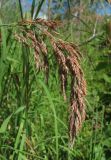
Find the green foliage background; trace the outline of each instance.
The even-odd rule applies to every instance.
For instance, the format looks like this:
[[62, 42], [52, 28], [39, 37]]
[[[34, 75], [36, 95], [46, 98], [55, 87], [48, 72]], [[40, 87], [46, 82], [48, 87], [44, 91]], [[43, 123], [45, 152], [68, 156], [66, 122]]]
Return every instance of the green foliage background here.
[[[97, 24], [96, 32], [101, 34], [88, 43], [84, 43], [93, 33], [93, 31], [96, 20], [93, 14], [89, 15], [88, 11], [85, 11], [81, 18], [85, 23], [79, 20], [74, 19], [74, 21], [67, 21], [64, 27], [57, 29], [62, 39], [79, 44], [80, 49], [83, 57], [81, 64], [83, 68], [87, 84], [86, 110], [87, 114], [83, 127], [76, 139], [76, 141], [73, 149], [68, 148], [68, 106], [67, 102], [64, 102], [60, 92], [60, 84], [58, 76], [58, 69], [54, 57], [51, 57], [52, 50], [48, 41], [46, 42], [49, 46], [48, 50], [49, 54], [50, 67], [51, 69], [48, 87], [45, 83], [43, 73], [36, 70], [33, 58], [33, 51], [14, 40], [13, 33], [19, 29], [11, 24], [10, 23], [17, 21], [20, 17], [20, 9], [14, 10], [17, 16], [13, 14], [11, 9], [7, 10], [7, 15], [4, 15], [7, 5], [0, 10], [0, 15], [2, 12], [3, 18], [1, 15], [0, 24], [0, 31], [2, 39], [0, 42], [0, 126], [0, 159], [7, 160], [37, 160], [41, 159], [46, 160], [111, 160], [111, 99], [111, 45], [107, 39], [109, 32], [105, 27], [108, 25], [107, 18], [110, 20], [110, 17], [103, 17]], [[37, 14], [40, 10], [40, 4], [37, 11]], [[33, 12], [34, 2], [33, 0], [32, 12]], [[8, 25], [4, 24], [5, 22], [10, 24]], [[67, 94], [70, 90], [68, 87]], [[10, 16], [6, 16], [10, 14]]]

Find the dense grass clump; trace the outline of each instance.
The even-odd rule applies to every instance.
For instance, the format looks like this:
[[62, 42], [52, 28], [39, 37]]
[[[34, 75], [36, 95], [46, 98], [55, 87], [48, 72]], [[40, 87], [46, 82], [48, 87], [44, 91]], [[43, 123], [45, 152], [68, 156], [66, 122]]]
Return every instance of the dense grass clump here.
[[[54, 75], [58, 77], [59, 76], [58, 80], [60, 81], [61, 85], [57, 85], [58, 90], [61, 86], [61, 89], [65, 102], [67, 97], [66, 94], [67, 83], [69, 83], [70, 91], [70, 119], [69, 121], [70, 125], [69, 129], [70, 141], [70, 145], [72, 146], [74, 142], [74, 138], [76, 137], [77, 133], [80, 129], [83, 122], [85, 118], [85, 110], [84, 97], [86, 93], [86, 87], [85, 82], [81, 68], [79, 63], [80, 59], [80, 54], [75, 45], [71, 43], [66, 42], [60, 39], [53, 34], [58, 34], [55, 32], [55, 28], [57, 25], [57, 23], [53, 21], [48, 21], [40, 19], [36, 19], [34, 22], [30, 20], [24, 21], [18, 23], [18, 30], [11, 30], [6, 32], [10, 37], [8, 45], [7, 40], [8, 36], [5, 36], [5, 45], [10, 48], [8, 54], [13, 56], [7, 63], [7, 74], [3, 73], [3, 77], [1, 77], [1, 83], [7, 79], [7, 82], [1, 86], [1, 104], [5, 109], [7, 104], [9, 104], [10, 112], [12, 112], [10, 107], [14, 102], [15, 107], [12, 114], [4, 121], [3, 122], [1, 128], [1, 133], [5, 133], [7, 128], [10, 120], [14, 115], [18, 114], [15, 122], [14, 122], [16, 130], [15, 133], [20, 140], [22, 132], [25, 132], [24, 137], [22, 149], [27, 148], [26, 138], [31, 136], [27, 129], [30, 128], [30, 132], [32, 129], [28, 126], [31, 126], [28, 123], [29, 111], [34, 109], [32, 103], [31, 99], [34, 97], [32, 95], [33, 91], [33, 87], [38, 88], [34, 84], [34, 80], [36, 83], [36, 77], [40, 75], [41, 78], [38, 78], [38, 80], [42, 78], [42, 80], [45, 78], [46, 84], [42, 82], [42, 84], [47, 92], [47, 86], [53, 82], [49, 82], [51, 71], [52, 70]], [[55, 135], [56, 153], [56, 157], [58, 160], [59, 152], [58, 126], [56, 111], [55, 110], [52, 99], [48, 92], [48, 96], [51, 101], [54, 114]], [[19, 55], [21, 54], [18, 60], [18, 66], [17, 63], [13, 69], [12, 61], [16, 61], [14, 59], [15, 53]], [[4, 46], [4, 42], [1, 38], [1, 48], [5, 47]], [[53, 66], [51, 67], [51, 63], [53, 64], [54, 59], [54, 65], [58, 65], [54, 70]], [[19, 121], [19, 117], [23, 116], [23, 122]], [[17, 45], [21, 49], [19, 54], [17, 53], [18, 49]], [[51, 46], [53, 52], [47, 52]], [[16, 154], [13, 151], [12, 157], [14, 158]], [[14, 48], [10, 49], [13, 43], [15, 44]], [[14, 146], [14, 142], [17, 140], [13, 140], [11, 146]], [[9, 81], [8, 87], [4, 85]], [[44, 73], [45, 77], [41, 74], [41, 70]], [[10, 130], [14, 129], [10, 124]], [[49, 56], [54, 56], [53, 58], [49, 59]], [[13, 91], [15, 95], [12, 100]], [[22, 122], [23, 124], [22, 128], [20, 127]], [[5, 94], [5, 89], [8, 91]], [[19, 144], [16, 144], [17, 149]], [[2, 59], [1, 63], [4, 63]], [[56, 73], [58, 69], [59, 73]], [[4, 32], [2, 32], [3, 37]], [[32, 58], [33, 58], [34, 56], [34, 62]], [[11, 153], [9, 151], [9, 156]], [[67, 77], [70, 75], [70, 78]], [[48, 44], [50, 47], [48, 48]]]
[[[84, 11], [85, 3], [80, 10], [83, 14], [78, 17], [71, 18], [71, 12], [68, 20], [64, 21], [44, 20], [37, 17], [41, 9], [42, 5], [45, 1], [41, 0], [38, 6], [36, 6], [35, 0], [33, 0], [31, 11], [28, 16], [28, 18], [24, 18], [24, 13], [22, 9], [21, 1], [19, 0], [18, 3], [20, 13], [16, 12], [21, 16], [18, 22], [18, 17], [10, 16], [10, 19], [7, 18], [0, 21], [0, 159], [7, 160], [68, 160], [111, 160], [111, 126], [110, 128], [111, 122], [110, 118], [111, 114], [111, 103], [110, 99], [111, 91], [111, 76], [110, 43], [110, 23], [105, 16], [105, 18], [89, 14], [88, 10]], [[70, 5], [70, 1], [68, 1], [69, 8], [68, 12], [74, 9]], [[87, 83], [87, 97], [86, 94], [86, 81]], [[9, 21], [12, 17], [13, 21]]]

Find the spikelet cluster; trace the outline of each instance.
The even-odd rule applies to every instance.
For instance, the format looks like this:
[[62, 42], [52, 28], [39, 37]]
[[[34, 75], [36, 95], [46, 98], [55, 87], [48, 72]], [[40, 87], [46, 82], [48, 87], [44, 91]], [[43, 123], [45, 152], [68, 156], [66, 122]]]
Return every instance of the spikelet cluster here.
[[[67, 98], [66, 93], [66, 89], [68, 81], [67, 80], [69, 75], [71, 77], [70, 90], [70, 101], [69, 128], [70, 144], [73, 144], [75, 138], [82, 125], [82, 124], [85, 119], [85, 107], [84, 98], [86, 94], [86, 83], [84, 77], [83, 72], [80, 65], [80, 61], [81, 55], [77, 48], [77, 46], [72, 43], [70, 43], [63, 41], [63, 40], [56, 37], [55, 34], [57, 35], [57, 32], [55, 32], [56, 27], [58, 26], [58, 23], [53, 21], [44, 20], [39, 18], [33, 21], [32, 20], [28, 20], [20, 22], [19, 21], [19, 25], [23, 28], [21, 30], [21, 34], [15, 34], [15, 37], [18, 41], [23, 43], [34, 49], [34, 56], [36, 67], [40, 69], [42, 64], [43, 67], [45, 71], [46, 78], [47, 84], [48, 82], [49, 70], [48, 51], [47, 46], [44, 40], [44, 38], [48, 38], [53, 49], [53, 53], [56, 59], [57, 64], [58, 64], [60, 80], [61, 82], [61, 88], [63, 95], [65, 101]], [[36, 31], [37, 30], [39, 31], [38, 35]], [[26, 27], [27, 25], [29, 26], [30, 24], [30, 27]], [[30, 40], [31, 44], [28, 44]], [[63, 54], [66, 53], [68, 54]]]

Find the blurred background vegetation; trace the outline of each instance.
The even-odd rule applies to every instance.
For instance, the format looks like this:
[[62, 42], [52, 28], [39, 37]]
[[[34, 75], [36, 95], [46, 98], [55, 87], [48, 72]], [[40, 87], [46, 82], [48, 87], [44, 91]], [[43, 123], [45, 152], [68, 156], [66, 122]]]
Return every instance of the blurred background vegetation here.
[[[0, 159], [3, 160], [77, 160], [111, 160], [111, 16], [109, 10], [110, 6], [110, 1], [100, 0], [101, 1], [93, 0], [41, 0], [37, 1], [21, 0], [1, 0], [0, 3], [0, 127]], [[68, 104], [64, 101], [59, 89], [58, 68], [56, 67], [56, 63], [51, 55], [52, 50], [49, 44], [49, 56], [51, 72], [49, 79], [49, 85], [45, 85], [43, 74], [36, 71], [30, 49], [24, 47], [13, 38], [14, 33], [18, 30], [17, 22], [21, 21], [22, 18], [27, 19], [36, 18], [41, 17], [47, 19], [52, 19], [56, 21], [59, 21], [63, 24], [57, 30], [63, 40], [75, 43], [77, 44], [81, 52], [82, 56], [81, 64], [84, 72], [87, 83], [87, 96], [85, 100], [86, 106], [86, 113], [87, 111], [86, 119], [81, 130], [76, 139], [73, 149], [68, 148]], [[24, 65], [27, 67], [28, 71], [26, 75], [24, 75]], [[28, 85], [28, 98], [26, 95], [27, 83], [30, 82]], [[69, 93], [69, 87], [67, 91]]]

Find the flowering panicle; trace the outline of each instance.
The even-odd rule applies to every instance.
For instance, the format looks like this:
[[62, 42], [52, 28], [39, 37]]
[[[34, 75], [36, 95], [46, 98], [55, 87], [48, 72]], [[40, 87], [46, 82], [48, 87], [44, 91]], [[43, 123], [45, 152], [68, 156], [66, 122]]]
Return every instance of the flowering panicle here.
[[[34, 49], [34, 56], [36, 67], [37, 68], [41, 69], [42, 68], [45, 70], [46, 80], [48, 84], [49, 70], [48, 51], [47, 46], [45, 42], [45, 38], [48, 38], [53, 49], [53, 53], [56, 59], [57, 64], [58, 64], [60, 80], [61, 82], [61, 88], [63, 95], [65, 101], [66, 99], [66, 89], [68, 81], [67, 80], [68, 76], [72, 77], [71, 78], [70, 91], [70, 110], [69, 127], [70, 143], [73, 144], [75, 138], [82, 125], [82, 124], [85, 119], [85, 107], [84, 98], [86, 94], [86, 83], [84, 77], [83, 72], [80, 65], [80, 61], [81, 55], [77, 48], [77, 46], [72, 43], [70, 43], [63, 41], [63, 40], [56, 37], [55, 34], [58, 35], [55, 31], [55, 29], [58, 25], [58, 23], [53, 21], [44, 20], [39, 18], [33, 21], [31, 20], [27, 20], [19, 23], [22, 27], [22, 34], [15, 34], [15, 37], [18, 41], [28, 45]], [[27, 24], [32, 26], [30, 28], [26, 28]], [[31, 44], [30, 46], [29, 42], [30, 40]], [[39, 32], [37, 33], [36, 28]]]

